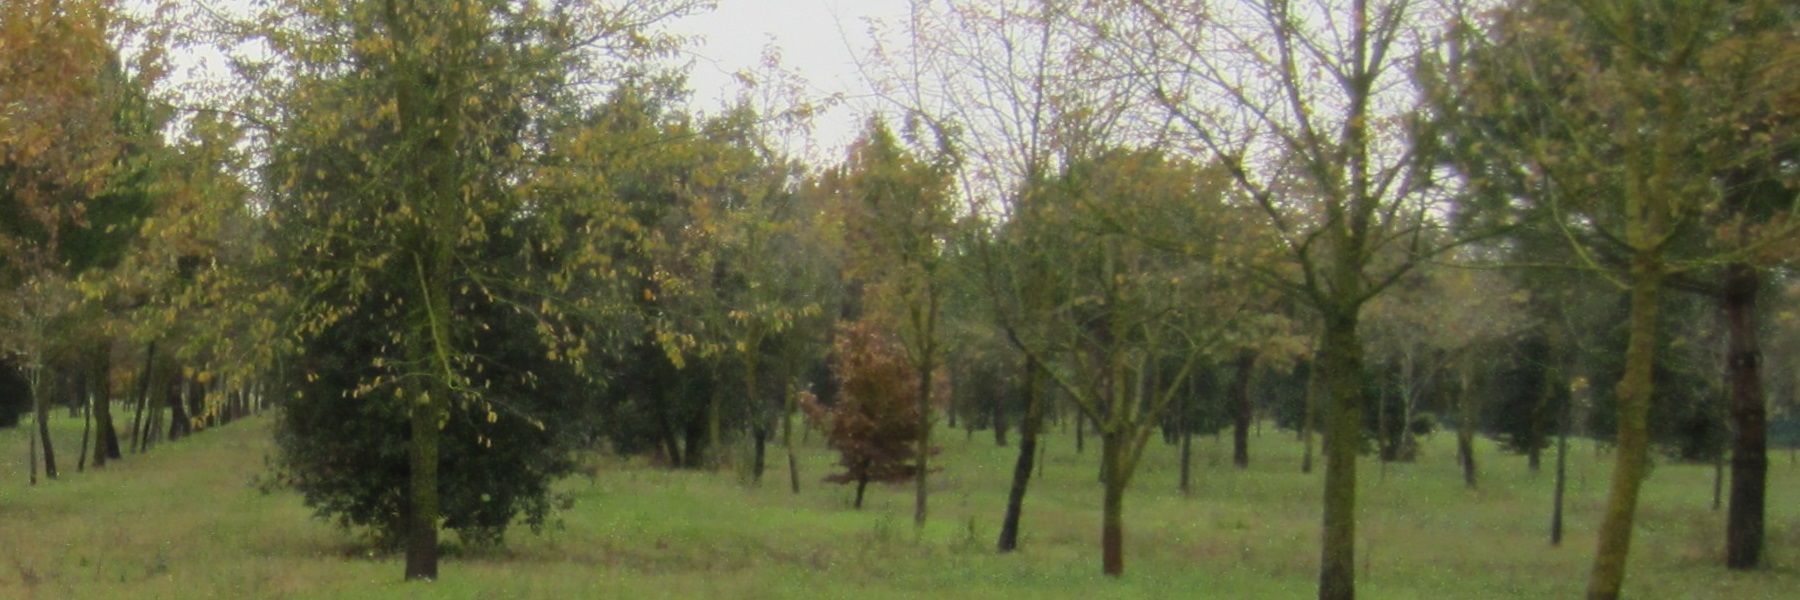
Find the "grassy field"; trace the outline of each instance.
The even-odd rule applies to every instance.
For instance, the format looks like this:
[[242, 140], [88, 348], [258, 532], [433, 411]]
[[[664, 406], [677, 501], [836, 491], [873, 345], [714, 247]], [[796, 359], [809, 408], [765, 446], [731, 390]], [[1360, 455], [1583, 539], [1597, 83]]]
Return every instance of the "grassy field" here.
[[[1196, 487], [1189, 498], [1177, 493], [1174, 448], [1153, 447], [1126, 500], [1126, 576], [1113, 582], [1098, 575], [1099, 486], [1094, 481], [1094, 451], [1077, 455], [1071, 433], [1052, 436], [1046, 477], [1035, 482], [1026, 507], [1022, 552], [1004, 557], [992, 551], [1014, 454], [984, 434], [940, 433], [945, 471], [935, 478], [931, 525], [921, 534], [912, 528], [910, 486], [872, 488], [866, 510], [850, 510], [851, 489], [818, 483], [833, 458], [813, 439], [803, 460], [803, 494], [792, 495], [780, 470], [760, 489], [745, 485], [742, 474], [669, 472], [631, 463], [603, 463], [592, 479], [580, 475], [559, 486], [576, 501], [542, 536], [519, 530], [504, 551], [452, 554], [436, 584], [403, 584], [399, 556], [372, 556], [348, 533], [312, 518], [293, 493], [263, 494], [253, 486], [269, 448], [266, 416], [219, 428], [96, 471], [73, 474], [80, 421], [54, 420], [66, 474], [58, 481], [26, 486], [24, 430], [0, 431], [0, 598], [713, 598], [1301, 598], [1311, 595], [1317, 560], [1319, 474], [1301, 475], [1292, 437], [1269, 429], [1253, 439], [1253, 468], [1240, 472], [1217, 460], [1226, 448], [1210, 437], [1197, 440]], [[1607, 469], [1586, 441], [1572, 451], [1569, 539], [1561, 549], [1546, 542], [1552, 472], [1528, 473], [1523, 460], [1483, 446], [1483, 487], [1466, 491], [1440, 434], [1416, 465], [1362, 465], [1359, 590], [1370, 599], [1577, 598], [1584, 587]], [[1647, 481], [1625, 596], [1651, 599], [1800, 598], [1800, 471], [1785, 452], [1776, 453], [1770, 495], [1770, 569], [1741, 575], [1719, 568], [1724, 515], [1710, 510], [1710, 467], [1662, 464]]]

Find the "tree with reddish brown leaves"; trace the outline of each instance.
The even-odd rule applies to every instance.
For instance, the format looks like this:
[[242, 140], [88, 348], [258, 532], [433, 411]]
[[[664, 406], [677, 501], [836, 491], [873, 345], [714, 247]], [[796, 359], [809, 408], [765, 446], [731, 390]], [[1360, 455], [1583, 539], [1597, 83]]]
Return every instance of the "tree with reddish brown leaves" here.
[[838, 451], [843, 472], [826, 476], [823, 481], [837, 483], [856, 483], [855, 508], [861, 508], [867, 484], [871, 482], [899, 482], [911, 480], [918, 475], [919, 402], [917, 369], [906, 359], [905, 349], [869, 322], [855, 322], [841, 328], [834, 337], [832, 371], [838, 387], [837, 403], [825, 407], [810, 393], [802, 395], [802, 406], [815, 426], [827, 435], [830, 447]]

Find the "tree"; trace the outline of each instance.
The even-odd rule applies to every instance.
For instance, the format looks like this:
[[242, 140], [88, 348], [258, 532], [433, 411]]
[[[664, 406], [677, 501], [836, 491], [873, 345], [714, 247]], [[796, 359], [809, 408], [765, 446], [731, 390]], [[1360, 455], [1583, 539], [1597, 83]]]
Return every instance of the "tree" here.
[[[285, 324], [303, 359], [358, 360], [337, 393], [364, 400], [385, 424], [407, 423], [403, 492], [407, 580], [436, 578], [440, 517], [456, 496], [444, 494], [440, 472], [446, 421], [477, 407], [491, 424], [503, 416], [539, 429], [555, 423], [539, 415], [507, 410], [506, 397], [484, 387], [499, 372], [529, 383], [535, 372], [509, 372], [479, 345], [490, 330], [519, 331], [492, 316], [503, 308], [530, 322], [530, 353], [578, 369], [611, 325], [610, 296], [594, 293], [608, 277], [608, 240], [625, 226], [610, 202], [589, 195], [567, 172], [588, 166], [589, 156], [557, 152], [555, 134], [576, 120], [565, 110], [583, 107], [583, 85], [605, 80], [619, 64], [669, 51], [672, 42], [652, 29], [660, 18], [684, 13], [697, 3], [678, 0], [606, 8], [576, 1], [526, 5], [488, 0], [394, 0], [348, 3], [296, 0], [269, 6], [232, 30], [249, 32], [269, 53], [239, 57], [240, 75], [258, 95], [236, 111], [265, 127], [272, 156], [262, 173], [272, 202], [267, 215], [282, 264], [296, 267], [275, 285], [295, 301]], [[358, 339], [372, 355], [344, 352], [325, 337], [352, 325], [375, 340]], [[292, 373], [311, 380], [310, 365], [298, 364]], [[479, 260], [506, 249], [506, 260]]]
[[864, 286], [859, 300], [867, 318], [885, 320], [897, 333], [920, 380], [914, 392], [919, 396], [917, 459], [914, 524], [923, 528], [927, 515], [927, 481], [932, 417], [929, 398], [943, 348], [940, 327], [945, 278], [942, 246], [954, 226], [949, 194], [949, 156], [941, 148], [949, 141], [939, 137], [940, 152], [926, 161], [905, 147], [881, 119], [873, 119], [864, 136], [852, 146], [848, 160], [840, 170], [830, 175], [842, 197], [849, 272]]
[[919, 451], [915, 446], [924, 437], [917, 431], [921, 425], [920, 412], [929, 412], [923, 396], [915, 387], [921, 380], [902, 346], [883, 334], [875, 323], [855, 322], [842, 326], [834, 337], [832, 370], [837, 384], [836, 405], [826, 407], [810, 394], [803, 394], [801, 404], [814, 424], [828, 436], [830, 446], [840, 453], [839, 464], [845, 472], [824, 477], [824, 481], [856, 484], [855, 508], [862, 508], [865, 489], [869, 482], [902, 482], [922, 476], [918, 457], [932, 450]]
[[[76, 341], [80, 322], [94, 323], [91, 312], [75, 321], [70, 318], [94, 308], [109, 290], [104, 272], [118, 264], [148, 207], [144, 191], [150, 173], [144, 159], [160, 147], [154, 131], [160, 119], [150, 108], [144, 92], [160, 73], [156, 41], [140, 37], [138, 24], [117, 13], [109, 1], [10, 2], [0, 12], [0, 46], [7, 48], [0, 64], [0, 150], [0, 250], [0, 284], [7, 291], [0, 299], [0, 320], [13, 322], [0, 337], [0, 351], [21, 353], [37, 412], [36, 445], [41, 443], [46, 474], [54, 479], [57, 473], [47, 421], [50, 390], [44, 386], [43, 375], [52, 352]], [[138, 46], [138, 56], [126, 64], [114, 47], [129, 42]], [[118, 446], [105, 429], [100, 437], [109, 450]]]
[[[1040, 319], [1057, 304], [1059, 291], [1047, 288], [1056, 266], [1038, 259], [1016, 219], [1049, 190], [1060, 161], [1109, 140], [1131, 92], [1128, 87], [1103, 84], [1082, 45], [1077, 2], [1058, 0], [957, 1], [914, 3], [903, 29], [906, 46], [903, 51], [877, 47], [876, 56], [888, 59], [876, 84], [887, 101], [955, 132], [956, 183], [960, 198], [973, 209], [956, 243], [957, 275], [969, 307], [981, 307], [980, 328], [993, 328], [1019, 355], [1019, 343], [1039, 337]], [[1023, 400], [1020, 444], [997, 546], [1003, 553], [1016, 549], [1024, 499], [1038, 451], [1038, 437], [1046, 411], [1039, 386], [1043, 365], [1025, 356], [1013, 357], [1023, 365]], [[989, 339], [988, 333], [970, 332], [977, 339]]]
[[[1158, 428], [1168, 407], [1187, 387], [1191, 372], [1212, 353], [1235, 352], [1243, 342], [1230, 337], [1255, 301], [1254, 293], [1245, 293], [1224, 265], [1232, 259], [1221, 234], [1244, 222], [1225, 200], [1219, 173], [1149, 150], [1120, 149], [1072, 160], [1051, 191], [1039, 195], [1015, 215], [1024, 247], [1019, 273], [1048, 279], [1044, 286], [1057, 303], [1043, 315], [1046, 325], [1009, 332], [1026, 357], [1080, 409], [1078, 418], [1091, 421], [1101, 440], [1102, 522], [1102, 568], [1109, 577], [1123, 574], [1123, 498], [1152, 432]], [[1160, 247], [1149, 240], [1181, 240], [1176, 252]], [[1207, 234], [1174, 235], [1158, 224]], [[1054, 271], [1040, 270], [1038, 263], [1057, 266]]]
[[[1489, 356], [1510, 344], [1521, 331], [1534, 324], [1524, 310], [1529, 294], [1514, 288], [1501, 272], [1482, 268], [1477, 256], [1465, 256], [1463, 265], [1434, 266], [1418, 271], [1395, 292], [1377, 300], [1370, 308], [1377, 334], [1373, 337], [1384, 347], [1378, 351], [1401, 363], [1401, 393], [1408, 417], [1399, 421], [1409, 437], [1403, 444], [1408, 448], [1419, 397], [1429, 389], [1453, 389], [1454, 398], [1442, 407], [1455, 411], [1458, 460], [1463, 469], [1465, 484], [1473, 489], [1478, 481], [1473, 442], [1482, 416], [1482, 393], [1477, 387], [1478, 366]], [[1564, 385], [1560, 378], [1552, 377], [1544, 385]], [[1433, 385], [1430, 380], [1441, 377], [1447, 381], [1442, 385]], [[1537, 395], [1535, 387], [1524, 392]]]
[[1445, 237], [1426, 234], [1443, 226], [1432, 217], [1450, 201], [1448, 195], [1427, 193], [1433, 183], [1418, 166], [1417, 130], [1428, 122], [1421, 100], [1410, 96], [1407, 81], [1419, 55], [1436, 42], [1430, 14], [1410, 0], [1357, 0], [1308, 4], [1305, 9], [1283, 0], [1261, 0], [1222, 6], [1198, 0], [1111, 0], [1091, 13], [1107, 17], [1089, 24], [1095, 44], [1178, 125], [1188, 144], [1222, 166], [1279, 237], [1285, 266], [1263, 263], [1261, 278], [1311, 308], [1321, 319], [1320, 355], [1327, 393], [1323, 540], [1318, 594], [1322, 600], [1354, 598], [1356, 470], [1366, 398], [1360, 322], [1365, 305], [1426, 257], [1443, 250]]
[[[1743, 212], [1719, 210], [1742, 184], [1720, 175], [1773, 156], [1767, 137], [1746, 134], [1744, 115], [1763, 105], [1767, 66], [1741, 32], [1743, 23], [1777, 18], [1772, 5], [1619, 1], [1569, 5], [1523, 2], [1509, 6], [1496, 17], [1493, 39], [1483, 47], [1472, 100], [1492, 136], [1516, 141], [1498, 148], [1552, 186], [1548, 193], [1528, 199], [1554, 215], [1550, 222], [1572, 243], [1583, 267], [1602, 271], [1630, 294], [1630, 323], [1623, 375], [1617, 388], [1618, 430], [1616, 464], [1587, 594], [1595, 600], [1617, 598], [1623, 583], [1638, 495], [1646, 470], [1660, 320], [1665, 290], [1696, 269], [1710, 264], [1738, 262], [1796, 234], [1791, 219], [1761, 219]], [[1707, 243], [1702, 236], [1711, 229], [1733, 232], [1721, 243]], [[1747, 479], [1754, 479], [1756, 457], [1745, 457]]]

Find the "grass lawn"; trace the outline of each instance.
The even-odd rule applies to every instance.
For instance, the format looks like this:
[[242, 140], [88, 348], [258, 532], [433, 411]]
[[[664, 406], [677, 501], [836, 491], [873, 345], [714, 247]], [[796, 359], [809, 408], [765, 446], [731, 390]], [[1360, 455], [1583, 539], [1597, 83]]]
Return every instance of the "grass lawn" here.
[[[754, 489], [737, 473], [668, 472], [634, 463], [604, 462], [591, 480], [580, 475], [559, 485], [575, 504], [541, 535], [515, 531], [506, 550], [450, 555], [436, 584], [404, 584], [400, 556], [370, 556], [354, 535], [312, 518], [294, 493], [260, 493], [253, 484], [270, 450], [267, 416], [241, 421], [87, 473], [73, 473], [81, 422], [60, 416], [54, 421], [64, 478], [27, 487], [25, 430], [0, 431], [0, 598], [167, 599], [228, 598], [970, 598], [1300, 598], [1312, 596], [1318, 555], [1320, 475], [1298, 472], [1299, 447], [1290, 435], [1269, 428], [1253, 439], [1253, 468], [1240, 472], [1219, 459], [1229, 449], [1212, 438], [1196, 439], [1195, 493], [1179, 495], [1174, 447], [1152, 447], [1126, 498], [1126, 576], [1113, 582], [1099, 576], [1099, 486], [1095, 481], [1095, 446], [1077, 455], [1072, 432], [1051, 435], [1048, 467], [1027, 498], [1021, 553], [1001, 557], [992, 551], [1016, 450], [996, 447], [990, 434], [939, 430], [944, 470], [934, 479], [930, 525], [921, 533], [912, 528], [910, 485], [872, 487], [865, 510], [852, 511], [850, 487], [818, 483], [834, 460], [815, 435], [802, 456], [803, 492], [788, 492], [784, 460], [772, 451], [767, 483]], [[1415, 465], [1361, 464], [1358, 584], [1362, 597], [1377, 599], [1576, 598], [1583, 592], [1609, 468], [1585, 440], [1571, 451], [1569, 537], [1561, 549], [1547, 545], [1553, 454], [1542, 473], [1529, 473], [1524, 460], [1481, 445], [1482, 488], [1466, 491], [1452, 459], [1449, 435], [1438, 435]], [[1723, 513], [1711, 511], [1711, 467], [1660, 464], [1645, 485], [1625, 597], [1652, 599], [1800, 599], [1800, 470], [1783, 451], [1774, 453], [1768, 518], [1770, 569], [1746, 574], [1727, 572], [1722, 564]]]

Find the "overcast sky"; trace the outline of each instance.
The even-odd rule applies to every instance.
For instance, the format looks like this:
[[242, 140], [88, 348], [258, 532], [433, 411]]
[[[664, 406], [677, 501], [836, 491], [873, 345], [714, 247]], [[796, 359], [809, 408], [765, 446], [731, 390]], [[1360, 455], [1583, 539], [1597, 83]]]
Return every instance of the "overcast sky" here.
[[[690, 65], [694, 108], [711, 113], [739, 94], [734, 72], [757, 69], [765, 48], [772, 44], [781, 50], [784, 66], [807, 79], [813, 99], [841, 95], [849, 100], [819, 118], [815, 124], [813, 158], [835, 159], [859, 129], [861, 110], [872, 104], [867, 97], [870, 92], [856, 63], [870, 51], [869, 19], [879, 19], [899, 23], [908, 13], [911, 0], [716, 0], [718, 9], [666, 23], [669, 31], [698, 39], [682, 60]], [[189, 48], [189, 55], [177, 57], [176, 87], [196, 81], [216, 81], [223, 76], [223, 65], [213, 53]], [[206, 5], [225, 12], [250, 6], [255, 0], [209, 0]], [[146, 9], [150, 3], [127, 0], [127, 5]], [[633, 0], [597, 0], [606, 4]]]
[[856, 109], [870, 92], [856, 62], [873, 44], [868, 35], [870, 17], [899, 23], [908, 13], [909, 0], [718, 0], [717, 10], [671, 24], [671, 31], [702, 36], [706, 39], [692, 49], [692, 84], [697, 107], [709, 110], [735, 95], [732, 73], [757, 66], [765, 46], [772, 43], [781, 49], [784, 64], [807, 79], [818, 97], [841, 93], [851, 101], [823, 116], [817, 126], [817, 142], [832, 156], [855, 135], [861, 118]]

